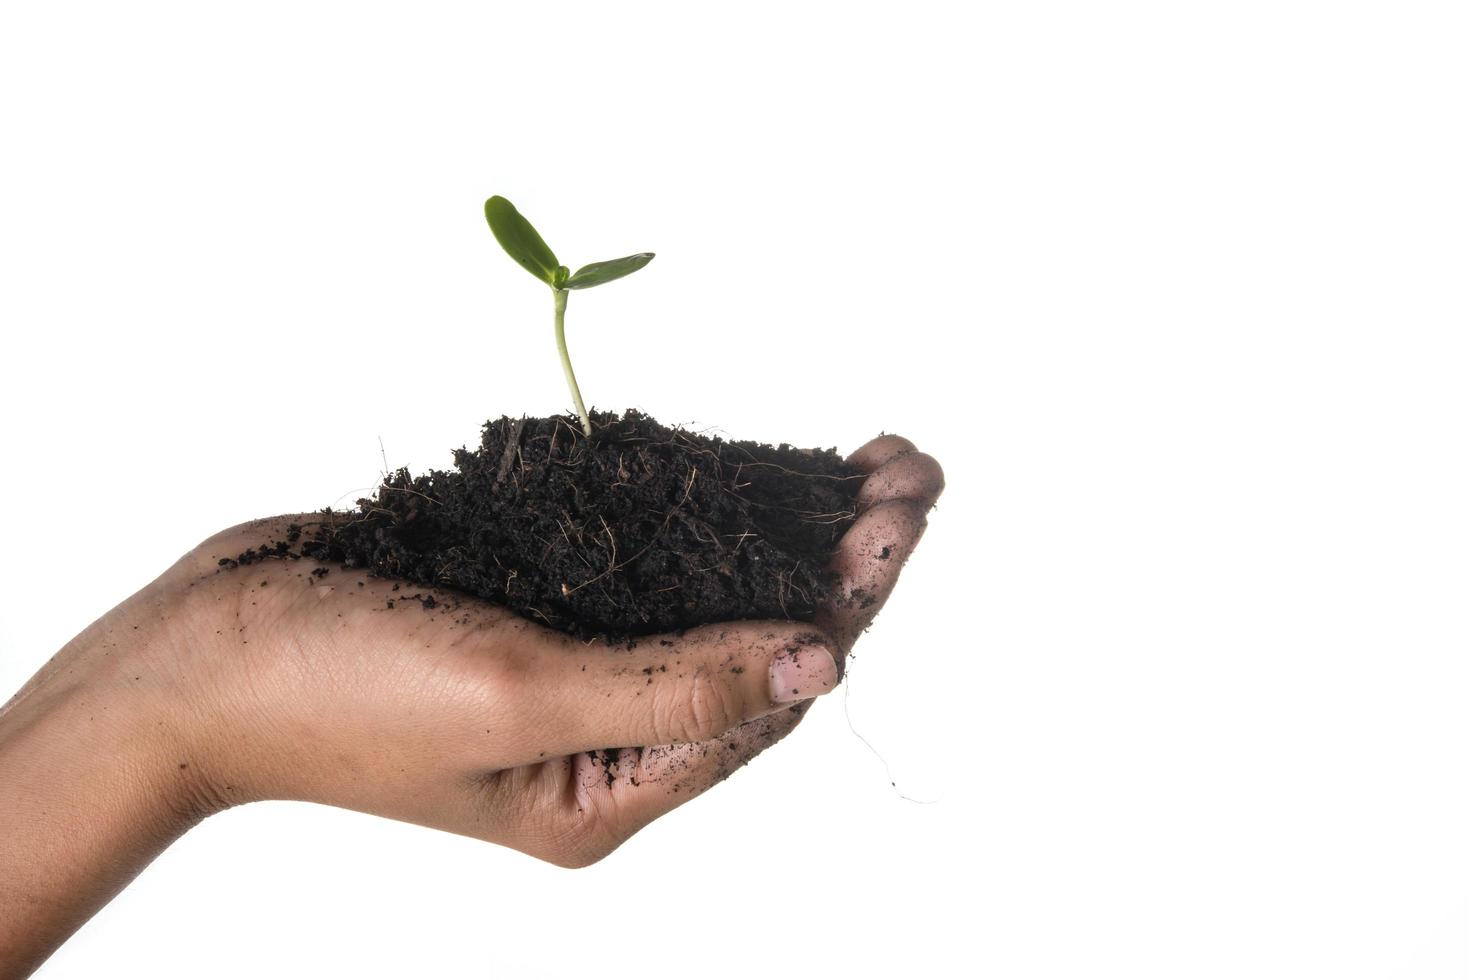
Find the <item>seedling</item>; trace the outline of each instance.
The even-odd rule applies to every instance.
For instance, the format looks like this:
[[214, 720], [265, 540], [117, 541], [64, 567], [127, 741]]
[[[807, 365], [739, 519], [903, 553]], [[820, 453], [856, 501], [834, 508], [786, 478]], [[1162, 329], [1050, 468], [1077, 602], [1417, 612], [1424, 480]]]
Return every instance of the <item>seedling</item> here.
[[532, 226], [506, 198], [493, 196], [485, 202], [486, 219], [495, 238], [510, 257], [538, 279], [550, 286], [553, 292], [555, 336], [563, 370], [586, 436], [591, 437], [592, 429], [574, 373], [565, 340], [564, 321], [568, 292], [575, 289], [591, 288], [623, 277], [640, 269], [653, 259], [654, 253], [646, 252], [585, 265], [572, 274], [566, 266], [560, 265], [554, 253]]

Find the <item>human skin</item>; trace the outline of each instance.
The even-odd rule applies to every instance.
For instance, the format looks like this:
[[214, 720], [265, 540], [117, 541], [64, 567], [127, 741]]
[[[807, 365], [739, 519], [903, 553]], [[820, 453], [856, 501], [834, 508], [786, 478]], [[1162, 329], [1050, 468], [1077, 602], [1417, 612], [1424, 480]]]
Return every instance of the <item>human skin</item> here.
[[[0, 711], [0, 979], [26, 977], [169, 844], [209, 815], [255, 800], [294, 799], [344, 807], [481, 838], [566, 867], [583, 867], [604, 857], [646, 824], [709, 788], [794, 729], [815, 697], [837, 686], [842, 660], [889, 595], [944, 484], [939, 464], [899, 436], [882, 436], [848, 458], [868, 475], [858, 495], [858, 515], [831, 559], [840, 586], [811, 624], [774, 621], [719, 624], [621, 646], [580, 642], [489, 604], [459, 596], [433, 610], [402, 600], [393, 582], [343, 570], [318, 578], [309, 559], [221, 569], [217, 561], [280, 536], [299, 515], [251, 522], [213, 536], [69, 642]], [[610, 765], [588, 753], [609, 746], [651, 746], [619, 749]]]

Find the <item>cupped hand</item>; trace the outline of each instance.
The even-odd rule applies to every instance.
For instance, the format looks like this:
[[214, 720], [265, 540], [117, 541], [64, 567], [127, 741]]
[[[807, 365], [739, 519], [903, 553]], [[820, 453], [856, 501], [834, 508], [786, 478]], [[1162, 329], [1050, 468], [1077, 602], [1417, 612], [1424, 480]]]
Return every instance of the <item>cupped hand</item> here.
[[478, 600], [300, 560], [265, 562], [221, 572], [218, 561], [283, 535], [294, 517], [247, 524], [210, 539], [179, 563], [160, 583], [192, 595], [191, 608], [208, 611], [184, 625], [187, 669], [178, 673], [199, 716], [176, 753], [188, 767], [175, 774], [186, 801], [203, 813], [251, 799], [290, 798], [336, 805], [483, 838], [568, 867], [597, 861], [651, 821], [718, 782], [793, 729], [814, 698], [837, 687], [844, 657], [884, 603], [925, 527], [925, 515], [944, 485], [938, 464], [899, 436], [883, 436], [854, 453], [850, 461], [869, 474], [857, 496], [858, 516], [833, 555], [839, 586], [812, 624], [770, 621], [724, 623], [617, 645], [579, 641]]

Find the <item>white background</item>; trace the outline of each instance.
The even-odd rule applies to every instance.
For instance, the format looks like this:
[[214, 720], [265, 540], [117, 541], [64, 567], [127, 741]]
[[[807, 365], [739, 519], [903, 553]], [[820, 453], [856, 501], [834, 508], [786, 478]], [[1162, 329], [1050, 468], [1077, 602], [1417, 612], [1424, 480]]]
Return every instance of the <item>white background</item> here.
[[1466, 25], [1458, 3], [1030, 3], [996, 4], [6, 4], [0, 18], [0, 459], [0, 699], [70, 637], [210, 532], [250, 517], [350, 501], [390, 465], [442, 466], [487, 417], [566, 408], [543, 291], [496, 250], [479, 208], [492, 192], [514, 199], [570, 265], [651, 248], [659, 258], [632, 280], [572, 298], [568, 332], [588, 401], [748, 437], [851, 449], [881, 430], [904, 432], [945, 464], [950, 486], [901, 588], [857, 653], [849, 713], [918, 805], [899, 799], [833, 696], [787, 743], [587, 871], [565, 872], [472, 840], [304, 804], [257, 804], [210, 820], [168, 852], [42, 969], [41, 977], [606, 977], [661, 976], [1302, 977], [1463, 976], [1469, 969], [1469, 479], [1465, 340], [1469, 246]]

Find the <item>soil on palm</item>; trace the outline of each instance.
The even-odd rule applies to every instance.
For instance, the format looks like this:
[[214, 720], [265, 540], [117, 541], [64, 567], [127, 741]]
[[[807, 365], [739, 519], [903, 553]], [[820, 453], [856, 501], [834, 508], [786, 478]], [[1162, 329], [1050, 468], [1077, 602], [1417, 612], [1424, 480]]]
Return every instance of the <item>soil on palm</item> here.
[[666, 426], [631, 410], [623, 415], [593, 413], [594, 435], [585, 438], [575, 418], [501, 419], [486, 424], [479, 448], [455, 451], [453, 468], [414, 475], [400, 469], [351, 512], [325, 512], [290, 544], [272, 544], [278, 556], [290, 552], [429, 586], [447, 586], [509, 608], [542, 624], [580, 636], [622, 639], [744, 617], [809, 620], [832, 586], [826, 564], [839, 538], [855, 517], [854, 500], [863, 477], [830, 450], [813, 451], [722, 439]]

